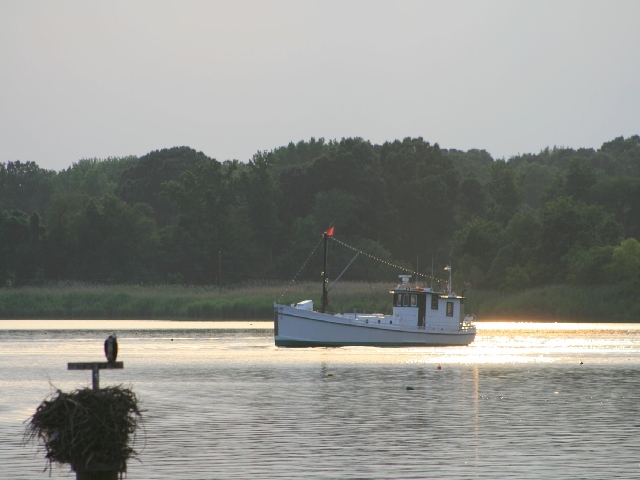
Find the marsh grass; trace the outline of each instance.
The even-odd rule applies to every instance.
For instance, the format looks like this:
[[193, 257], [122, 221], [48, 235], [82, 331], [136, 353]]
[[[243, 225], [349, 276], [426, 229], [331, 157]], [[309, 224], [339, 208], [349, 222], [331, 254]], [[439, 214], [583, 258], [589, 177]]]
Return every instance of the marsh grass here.
[[[314, 307], [319, 309], [321, 293], [318, 283], [302, 283], [292, 284], [252, 284], [220, 290], [212, 286], [195, 287], [168, 285], [144, 286], [106, 286], [69, 283], [38, 287], [0, 290], [0, 319], [136, 319], [213, 320], [272, 319], [273, 300], [289, 304], [309, 299], [314, 301]], [[614, 286], [595, 287], [581, 287], [562, 285], [532, 289], [517, 293], [506, 294], [495, 291], [470, 290], [466, 291], [465, 312], [476, 314], [478, 320], [527, 320], [550, 321], [633, 322], [640, 320], [640, 302], [637, 295]], [[352, 312], [354, 308], [359, 312], [391, 313], [390, 283], [345, 282], [340, 283], [329, 292], [330, 302], [326, 310], [333, 313]]]
[[[283, 284], [255, 284], [232, 288], [219, 289], [211, 286], [197, 287], [166, 285], [146, 286], [112, 286], [77, 284], [73, 283], [47, 286], [0, 290], [0, 318], [7, 319], [146, 319], [211, 320], [272, 319], [274, 299], [287, 304], [309, 299], [314, 300], [314, 306], [319, 306], [321, 291], [317, 283], [297, 283], [290, 286]], [[337, 312], [350, 311], [356, 307], [360, 311], [390, 311], [389, 285], [352, 282], [344, 282], [330, 291], [330, 303], [328, 310]]]
[[558, 285], [535, 288], [516, 293], [506, 294], [495, 291], [485, 291], [477, 290], [467, 294], [466, 310], [475, 313], [480, 320], [524, 320], [547, 321], [588, 322], [640, 322], [640, 300], [637, 294], [617, 286], [589, 286]]

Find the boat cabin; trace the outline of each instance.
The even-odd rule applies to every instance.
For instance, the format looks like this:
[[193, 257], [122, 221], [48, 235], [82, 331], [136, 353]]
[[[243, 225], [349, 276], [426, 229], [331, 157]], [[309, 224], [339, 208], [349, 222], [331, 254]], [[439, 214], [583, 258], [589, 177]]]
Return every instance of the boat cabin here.
[[464, 319], [464, 297], [449, 293], [434, 292], [431, 288], [413, 287], [409, 284], [410, 275], [399, 275], [403, 282], [390, 291], [393, 296], [393, 309], [392, 322], [399, 325], [416, 327], [440, 331], [462, 328]]

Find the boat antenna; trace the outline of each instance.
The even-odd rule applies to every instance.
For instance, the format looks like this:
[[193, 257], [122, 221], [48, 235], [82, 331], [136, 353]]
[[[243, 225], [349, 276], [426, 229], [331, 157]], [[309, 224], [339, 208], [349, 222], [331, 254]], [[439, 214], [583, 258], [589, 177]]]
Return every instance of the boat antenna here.
[[451, 281], [452, 277], [451, 260], [448, 265], [445, 268], [445, 270], [449, 272], [449, 283], [448, 281], [449, 296], [453, 295], [452, 294], [452, 285]]
[[434, 268], [433, 253], [432, 256], [431, 261], [432, 259], [431, 266], [431, 273], [430, 284], [430, 288], [433, 292], [433, 286], [434, 272]]
[[[417, 252], [416, 257], [416, 272], [420, 272], [419, 271], [419, 255]], [[416, 278], [416, 289], [418, 286], [419, 273], [417, 273]]]

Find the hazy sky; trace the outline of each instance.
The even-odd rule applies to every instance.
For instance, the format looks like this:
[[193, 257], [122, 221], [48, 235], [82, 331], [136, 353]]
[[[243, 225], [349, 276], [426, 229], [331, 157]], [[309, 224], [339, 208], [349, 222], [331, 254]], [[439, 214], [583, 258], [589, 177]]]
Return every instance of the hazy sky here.
[[233, 158], [246, 161], [258, 150], [267, 150], [314, 136], [328, 139], [359, 136], [377, 143], [416, 135], [447, 148], [484, 148], [496, 157], [539, 151], [547, 146], [596, 147], [617, 136], [640, 134], [640, 1], [365, 1], [128, 1], [0, 1], [0, 161], [33, 160], [43, 167], [60, 170], [83, 158], [140, 155], [159, 148], [187, 145], [221, 161]]

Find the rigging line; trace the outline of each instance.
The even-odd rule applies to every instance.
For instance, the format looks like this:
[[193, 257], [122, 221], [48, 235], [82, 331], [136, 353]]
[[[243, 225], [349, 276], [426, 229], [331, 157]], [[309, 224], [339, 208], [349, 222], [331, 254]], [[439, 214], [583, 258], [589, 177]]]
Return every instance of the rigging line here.
[[364, 257], [360, 256], [360, 259], [364, 269], [370, 288], [372, 296], [374, 311], [377, 311], [376, 301], [375, 296], [373, 290], [372, 284], [369, 277], [367, 267], [366, 269], [366, 264], [364, 260]]
[[251, 277], [272, 280], [287, 280], [291, 277], [285, 277], [275, 276], [264, 274], [249, 274], [245, 273], [233, 272], [234, 273], [229, 273], [226, 275], [231, 276], [235, 275], [238, 276]]
[[360, 252], [357, 252], [356, 254], [349, 263], [344, 269], [338, 276], [332, 284], [328, 287], [327, 292], [329, 292], [333, 287], [341, 278], [344, 274], [351, 266], [358, 256], [359, 256]]
[[426, 279], [432, 279], [438, 282], [444, 282], [445, 280], [440, 279], [436, 277], [428, 276], [412, 270], [408, 268], [399, 266], [391, 263], [367, 253], [357, 248], [347, 244], [339, 240], [334, 237], [328, 237], [332, 240], [352, 250], [360, 253], [372, 259], [387, 265], [398, 269], [404, 271], [409, 272]]
[[311, 258], [320, 244], [322, 243], [323, 239], [321, 238], [316, 244], [307, 258], [303, 264], [290, 282], [282, 293], [279, 299], [278, 298], [278, 303], [280, 303], [282, 299], [289, 289], [293, 284], [302, 271], [304, 269]]

